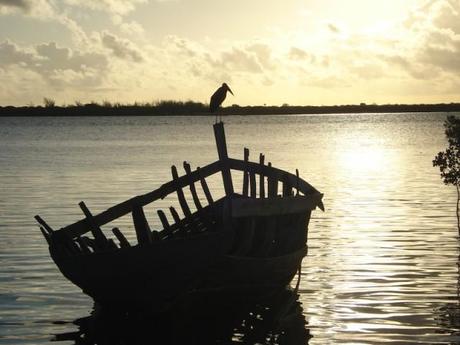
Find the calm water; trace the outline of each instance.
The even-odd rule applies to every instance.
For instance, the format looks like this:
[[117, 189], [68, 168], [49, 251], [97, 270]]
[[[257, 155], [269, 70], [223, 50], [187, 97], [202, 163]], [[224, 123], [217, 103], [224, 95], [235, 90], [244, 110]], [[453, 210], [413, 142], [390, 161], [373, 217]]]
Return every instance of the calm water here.
[[[241, 158], [244, 146], [250, 147], [253, 160], [262, 151], [273, 165], [292, 171], [297, 167], [304, 178], [325, 194], [326, 213], [315, 211], [310, 227], [309, 254], [303, 263], [300, 299], [311, 336], [309, 344], [373, 344], [392, 343], [460, 344], [460, 319], [458, 289], [458, 271], [459, 251], [454, 210], [456, 197], [454, 188], [443, 185], [431, 162], [435, 154], [446, 146], [442, 125], [446, 114], [382, 114], [368, 115], [229, 117], [225, 119], [230, 156]], [[212, 129], [213, 117], [143, 118], [127, 117], [123, 118], [0, 118], [0, 344], [41, 344], [50, 342], [54, 335], [78, 330], [71, 321], [88, 315], [92, 308], [92, 301], [63, 278], [49, 257], [46, 244], [33, 220], [34, 214], [41, 214], [55, 229], [81, 218], [78, 202], [84, 200], [95, 213], [134, 195], [154, 189], [168, 180], [171, 163], [180, 166], [185, 159], [195, 166], [202, 166], [216, 159]]]

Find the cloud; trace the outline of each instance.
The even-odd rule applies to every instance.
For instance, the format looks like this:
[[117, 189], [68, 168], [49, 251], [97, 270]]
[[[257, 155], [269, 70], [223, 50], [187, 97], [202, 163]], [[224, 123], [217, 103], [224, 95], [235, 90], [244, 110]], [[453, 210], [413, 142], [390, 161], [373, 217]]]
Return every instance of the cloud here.
[[56, 12], [53, 4], [48, 0], [0, 0], [0, 14], [8, 14], [17, 12], [21, 12], [25, 14], [33, 17], [42, 18], [48, 18], [53, 16]]
[[101, 39], [103, 46], [110, 50], [115, 56], [121, 59], [128, 59], [138, 63], [145, 61], [142, 55], [136, 47], [128, 40], [120, 38], [114, 35], [107, 32], [103, 32]]
[[30, 2], [26, 0], [0, 0], [0, 7], [7, 7], [18, 8], [24, 10], [29, 10], [30, 6]]
[[91, 0], [65, 0], [66, 4], [90, 9], [95, 10], [107, 12], [119, 15], [125, 15], [133, 11], [138, 5], [149, 2], [146, 0]]
[[87, 53], [59, 47], [53, 42], [37, 45], [31, 48], [22, 48], [15, 44], [9, 41], [0, 43], [0, 68], [7, 70], [16, 70], [20, 76], [30, 72], [37, 76], [41, 76], [43, 82], [55, 87], [65, 85], [72, 87], [85, 84], [86, 87], [94, 87], [100, 84], [104, 78], [108, 68], [108, 61], [106, 57], [100, 53], [92, 52]]
[[30, 67], [34, 64], [38, 63], [40, 60], [39, 56], [33, 51], [27, 50], [21, 48], [8, 40], [0, 43], [0, 66], [6, 66], [18, 64], [24, 66], [28, 66]]

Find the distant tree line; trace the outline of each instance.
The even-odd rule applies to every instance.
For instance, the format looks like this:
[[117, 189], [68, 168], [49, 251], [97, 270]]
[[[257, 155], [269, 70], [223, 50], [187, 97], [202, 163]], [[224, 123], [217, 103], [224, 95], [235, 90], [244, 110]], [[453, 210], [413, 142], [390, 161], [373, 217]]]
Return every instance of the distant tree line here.
[[[69, 105], [58, 106], [52, 98], [44, 98], [44, 106], [0, 106], [0, 116], [121, 116], [131, 115], [135, 116], [178, 115], [209, 115], [209, 105], [204, 103], [189, 101], [184, 102], [178, 101], [166, 100], [148, 103], [139, 103], [127, 104], [104, 102], [100, 104], [95, 102], [84, 104], [79, 102]], [[356, 105], [312, 106], [294, 106], [286, 104], [279, 106], [243, 106], [235, 105], [224, 107], [219, 110], [222, 114], [233, 115], [264, 115], [287, 114], [326, 114], [349, 113], [388, 113], [411, 112], [460, 112], [460, 103], [422, 104], [386, 104], [382, 105], [361, 103]]]

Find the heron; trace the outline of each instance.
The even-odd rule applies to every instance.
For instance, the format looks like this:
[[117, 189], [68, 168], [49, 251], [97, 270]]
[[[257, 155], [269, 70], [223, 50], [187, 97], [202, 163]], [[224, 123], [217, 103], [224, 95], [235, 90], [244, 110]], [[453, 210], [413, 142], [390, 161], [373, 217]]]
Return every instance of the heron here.
[[[212, 113], [217, 111], [217, 110], [223, 102], [225, 100], [227, 92], [228, 91], [233, 95], [234, 95], [232, 91], [229, 86], [225, 83], [223, 83], [222, 86], [217, 89], [211, 97], [210, 100], [210, 112]], [[218, 116], [216, 112], [216, 124], [217, 122]]]

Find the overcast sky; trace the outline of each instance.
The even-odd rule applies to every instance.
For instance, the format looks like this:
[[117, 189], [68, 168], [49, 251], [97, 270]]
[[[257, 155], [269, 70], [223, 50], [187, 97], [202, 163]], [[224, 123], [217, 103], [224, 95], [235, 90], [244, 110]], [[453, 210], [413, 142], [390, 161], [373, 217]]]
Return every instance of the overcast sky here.
[[227, 98], [225, 105], [277, 105], [281, 104], [306, 105], [365, 103], [417, 103], [460, 102], [460, 0], [229, 0], [0, 0], [0, 105], [42, 104], [43, 97], [54, 98], [58, 104], [95, 101], [128, 102], [148, 102], [165, 99], [208, 102], [211, 94], [223, 82], [227, 82], [236, 94]]

